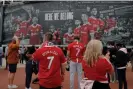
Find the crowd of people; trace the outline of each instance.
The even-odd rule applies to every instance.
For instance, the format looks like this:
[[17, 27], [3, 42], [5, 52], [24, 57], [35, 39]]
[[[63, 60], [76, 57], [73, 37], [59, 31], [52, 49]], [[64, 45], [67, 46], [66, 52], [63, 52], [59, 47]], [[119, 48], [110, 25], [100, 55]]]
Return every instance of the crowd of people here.
[[[34, 46], [29, 47], [24, 53], [23, 46], [20, 48], [20, 42], [17, 36], [14, 36], [11, 43], [10, 42], [5, 50], [5, 56], [7, 59], [7, 64], [9, 64], [5, 67], [8, 68], [9, 72], [8, 77], [8, 87], [9, 89], [18, 88], [18, 86], [13, 83], [15, 76], [15, 75], [17, 68], [17, 64], [23, 60], [24, 59], [26, 60], [25, 73], [26, 74], [25, 81], [25, 89], [32, 89], [30, 85], [31, 84], [32, 76], [33, 72], [37, 75], [36, 79], [34, 79], [33, 83], [35, 82], [39, 82], [40, 88], [41, 89], [61, 89], [62, 87], [62, 82], [64, 82], [65, 76], [65, 71], [69, 71], [70, 75], [70, 89], [74, 89], [74, 77], [76, 72], [78, 75], [78, 89], [110, 89], [109, 83], [112, 82], [118, 82], [119, 84], [119, 89], [123, 89], [122, 88], [124, 84], [124, 89], [128, 89], [128, 87], [126, 77], [126, 70], [127, 64], [130, 60], [131, 59], [132, 61], [132, 52], [129, 53], [125, 46], [122, 44], [117, 44], [111, 43], [106, 47], [104, 47], [101, 41], [96, 39], [92, 39], [88, 42], [86, 46], [80, 40], [79, 36], [74, 36], [74, 40], [69, 44], [68, 44], [66, 57], [65, 55], [60, 47], [56, 46], [53, 42], [53, 35], [51, 32], [47, 32], [44, 36], [44, 41], [41, 46], [38, 49]], [[21, 48], [21, 52], [20, 53], [18, 52]]]
[[[74, 89], [74, 83], [75, 73], [79, 74], [78, 75], [78, 89], [111, 89], [109, 83], [112, 82], [119, 82], [119, 89], [123, 89], [122, 88], [124, 84], [124, 89], [128, 89], [126, 77], [126, 71], [127, 65], [131, 58], [131, 64], [133, 64], [133, 51], [129, 52], [124, 44], [117, 44], [113, 43], [107, 44], [105, 48], [103, 42], [107, 42], [113, 39], [119, 41], [124, 37], [129, 37], [130, 34], [128, 30], [126, 35], [123, 34], [124, 28], [120, 27], [125, 23], [119, 23], [118, 19], [113, 16], [107, 16], [105, 17], [103, 13], [98, 12], [98, 8], [91, 8], [87, 7], [87, 13], [81, 13], [80, 18], [75, 18], [74, 23], [75, 26], [69, 25], [66, 32], [61, 35], [61, 31], [64, 31], [53, 25], [49, 26], [49, 31], [44, 34], [44, 30], [42, 30], [42, 25], [38, 23], [38, 16], [32, 16], [30, 10], [27, 10], [29, 17], [26, 21], [26, 16], [24, 15], [16, 17], [11, 15], [11, 19], [12, 23], [16, 23], [16, 26], [14, 36], [11, 42], [7, 46], [4, 52], [0, 47], [0, 68], [2, 64], [2, 57], [5, 56], [6, 62], [6, 68], [4, 68], [9, 70], [8, 77], [8, 89], [18, 88], [18, 86], [14, 84], [14, 80], [17, 69], [17, 65], [19, 62], [23, 64], [26, 63], [25, 70], [26, 77], [25, 78], [25, 89], [32, 89], [30, 85], [31, 83], [33, 72], [36, 76], [33, 83], [39, 82], [40, 89], [62, 89], [62, 82], [64, 82], [65, 76], [65, 71], [69, 71], [70, 75], [70, 89]], [[33, 45], [40, 44], [42, 45], [38, 48], [34, 46], [29, 47], [25, 47], [25, 45], [21, 45], [25, 39], [29, 38], [29, 44]], [[62, 43], [67, 46], [65, 51], [59, 47]], [[133, 22], [131, 18], [129, 24]], [[8, 29], [11, 27], [7, 27]], [[6, 26], [6, 20], [5, 23]], [[63, 41], [60, 40], [63, 39]], [[132, 69], [133, 72], [133, 66]], [[133, 28], [128, 28], [131, 29]]]

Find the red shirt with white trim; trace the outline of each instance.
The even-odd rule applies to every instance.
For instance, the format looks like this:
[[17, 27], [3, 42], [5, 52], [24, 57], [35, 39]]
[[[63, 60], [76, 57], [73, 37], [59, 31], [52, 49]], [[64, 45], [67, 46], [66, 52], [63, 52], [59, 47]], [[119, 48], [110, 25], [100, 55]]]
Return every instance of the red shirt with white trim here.
[[102, 30], [105, 25], [104, 21], [102, 19], [98, 19], [99, 21], [100, 30], [101, 28]]
[[96, 32], [99, 26], [99, 19], [98, 19], [94, 17], [90, 17], [89, 16], [88, 21], [92, 26], [91, 30], [95, 32], [95, 30]]
[[55, 42], [60, 44], [61, 42], [61, 36], [59, 35], [61, 35], [59, 30], [57, 29], [58, 30], [54, 31], [53, 35], [53, 39]]
[[84, 45], [80, 42], [74, 42], [68, 45], [68, 50], [70, 53], [70, 59], [74, 62], [81, 63], [81, 62], [83, 58], [83, 56], [85, 49]]
[[42, 27], [40, 24], [36, 24], [34, 27], [34, 25], [30, 25], [28, 29], [28, 31], [30, 35], [30, 44], [34, 45], [39, 44], [40, 44], [40, 35]]
[[62, 81], [61, 72], [61, 64], [66, 62], [65, 56], [64, 55], [62, 51], [59, 47], [53, 46], [48, 46], [41, 48], [36, 51], [33, 55], [33, 57], [35, 61], [39, 61], [39, 74], [38, 72], [39, 84], [42, 86], [48, 88], [54, 88], [60, 86], [61, 86]]
[[87, 63], [87, 61], [86, 63], [83, 59], [82, 64], [82, 65], [84, 72], [85, 77], [89, 79], [88, 80], [104, 81], [108, 81], [107, 75], [106, 75], [108, 71], [109, 73], [112, 69], [112, 68], [111, 64], [106, 60], [108, 59], [103, 58], [99, 58], [99, 60], [97, 60], [97, 61], [93, 67], [89, 67]]
[[106, 20], [107, 26], [108, 31], [109, 29], [116, 26], [116, 20], [115, 20], [111, 18], [110, 18]]
[[30, 22], [31, 22], [32, 19], [30, 17], [29, 20], [25, 21], [22, 21], [18, 19], [14, 19], [14, 20], [18, 25], [19, 23], [19, 32], [23, 34], [25, 37], [27, 34], [28, 30], [27, 30]]
[[93, 27], [89, 24], [83, 24], [81, 27], [81, 35], [80, 39], [83, 44], [86, 45], [87, 45], [90, 39], [90, 31], [92, 28]]
[[73, 42], [74, 38], [74, 34], [65, 33], [64, 36], [66, 43], [68, 44], [72, 42]]
[[76, 36], [80, 37], [80, 35], [81, 27], [78, 27], [74, 29], [74, 36]]

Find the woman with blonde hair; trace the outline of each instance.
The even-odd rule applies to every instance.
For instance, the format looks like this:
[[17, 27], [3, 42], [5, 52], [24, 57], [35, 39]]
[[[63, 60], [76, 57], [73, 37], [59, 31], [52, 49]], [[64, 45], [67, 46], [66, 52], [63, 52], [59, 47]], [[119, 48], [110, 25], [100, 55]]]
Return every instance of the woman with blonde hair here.
[[110, 87], [108, 81], [107, 73], [112, 74], [114, 70], [113, 67], [108, 58], [103, 56], [102, 54], [103, 46], [101, 41], [97, 40], [91, 40], [87, 45], [86, 50], [84, 55], [84, 59], [82, 63], [82, 66], [84, 71], [85, 81], [87, 81], [89, 82], [83, 85], [82, 83], [84, 82], [81, 82], [81, 89], [85, 89], [83, 88], [88, 89], [110, 89]]

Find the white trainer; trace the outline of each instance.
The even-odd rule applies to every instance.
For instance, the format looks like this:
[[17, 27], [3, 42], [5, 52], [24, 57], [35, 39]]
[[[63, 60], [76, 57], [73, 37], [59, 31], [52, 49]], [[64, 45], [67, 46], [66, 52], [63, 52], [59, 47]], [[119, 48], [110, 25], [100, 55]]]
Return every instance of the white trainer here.
[[14, 85], [10, 86], [13, 88], [18, 88], [18, 86]]
[[31, 87], [29, 88], [24, 88], [27, 89], [33, 89]]
[[10, 85], [8, 85], [8, 89], [12, 89], [12, 86]]

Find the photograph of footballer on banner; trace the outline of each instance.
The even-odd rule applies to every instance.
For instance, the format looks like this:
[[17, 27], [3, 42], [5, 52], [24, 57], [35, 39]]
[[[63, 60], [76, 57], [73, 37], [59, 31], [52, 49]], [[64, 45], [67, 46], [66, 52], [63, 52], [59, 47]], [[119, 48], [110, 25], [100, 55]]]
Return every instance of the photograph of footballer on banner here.
[[9, 42], [14, 35], [18, 36], [20, 40], [21, 44], [34, 45], [40, 45], [43, 41], [43, 39], [42, 39], [46, 32], [52, 32], [54, 37], [53, 42], [57, 45], [66, 45], [72, 42], [74, 38], [74, 36], [79, 36], [81, 41], [85, 46], [88, 42], [88, 41], [95, 38], [100, 40], [104, 43], [106, 44], [111, 41], [120, 42], [121, 42], [127, 45], [133, 45], [133, 11], [133, 6], [129, 1], [122, 3], [124, 2], [111, 3], [113, 2], [98, 2], [76, 1], [71, 1], [63, 2], [59, 1], [61, 2], [45, 2], [23, 5], [22, 6], [8, 7], [5, 9], [4, 28], [3, 41], [5, 44]]

